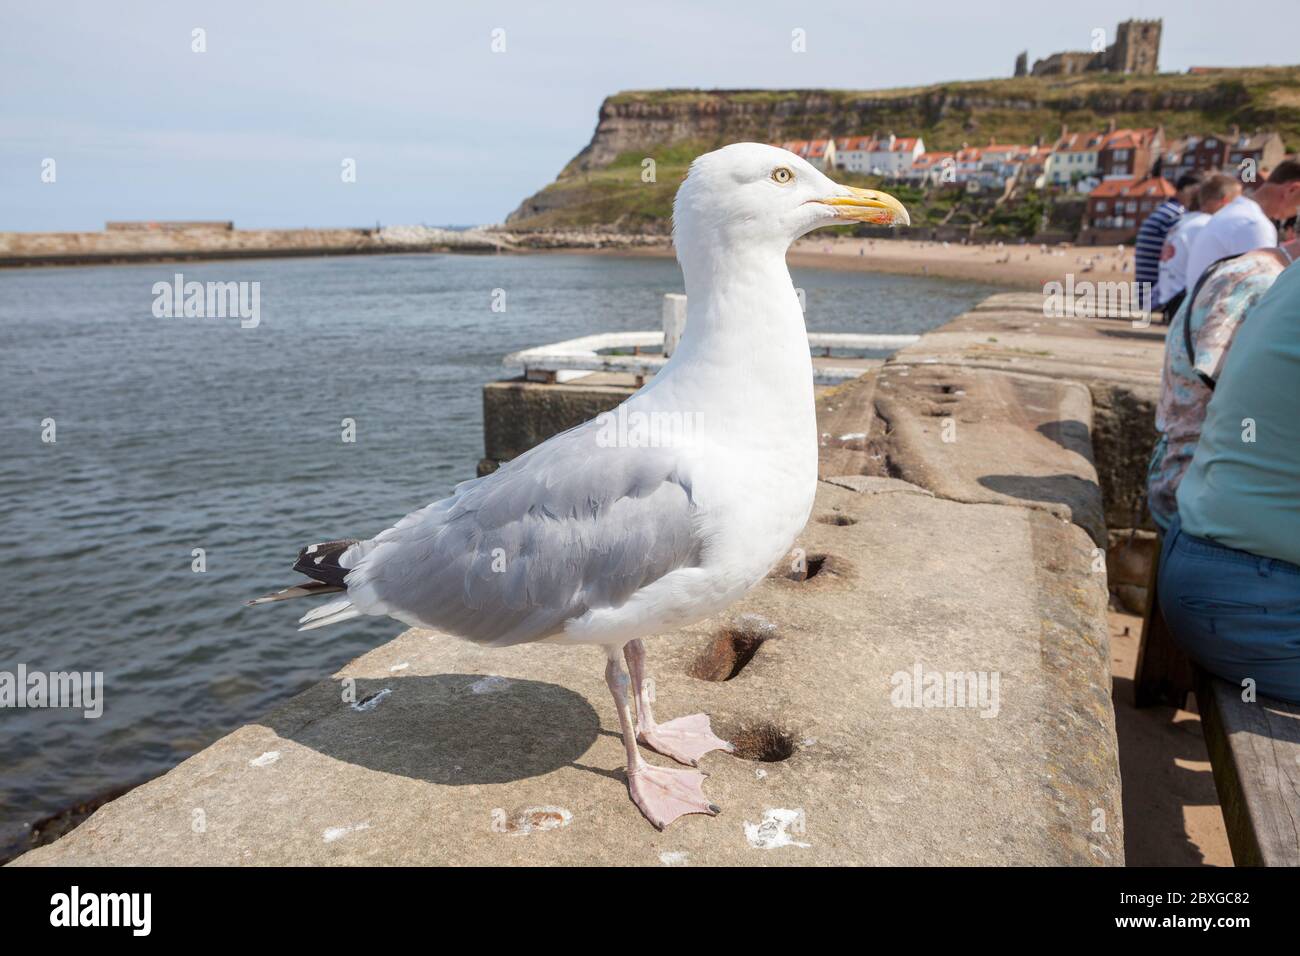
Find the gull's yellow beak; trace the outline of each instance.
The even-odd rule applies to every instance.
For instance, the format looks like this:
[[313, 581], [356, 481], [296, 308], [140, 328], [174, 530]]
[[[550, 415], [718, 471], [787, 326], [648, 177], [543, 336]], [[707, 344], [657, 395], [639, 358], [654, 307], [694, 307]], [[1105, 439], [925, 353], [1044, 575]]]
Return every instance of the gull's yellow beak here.
[[853, 187], [845, 187], [853, 194], [849, 196], [838, 196], [817, 200], [820, 203], [834, 208], [838, 218], [847, 221], [861, 222], [879, 225], [910, 225], [910, 217], [906, 209], [898, 199], [884, 192]]

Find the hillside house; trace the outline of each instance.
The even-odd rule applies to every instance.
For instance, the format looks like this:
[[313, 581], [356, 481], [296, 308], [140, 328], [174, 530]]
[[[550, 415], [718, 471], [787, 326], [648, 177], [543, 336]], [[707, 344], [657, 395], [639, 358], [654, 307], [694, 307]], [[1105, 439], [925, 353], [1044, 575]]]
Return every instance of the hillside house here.
[[836, 165], [840, 168], [850, 172], [865, 174], [871, 173], [871, 158], [873, 151], [874, 137], [866, 136], [839, 138], [835, 141], [836, 149]]
[[1019, 183], [1041, 189], [1044, 185], [1046, 159], [1049, 153], [1037, 145], [1019, 147], [1017, 152], [1012, 156], [1011, 161]]
[[1228, 138], [1211, 134], [1207, 136], [1194, 134], [1169, 141], [1159, 153], [1160, 173], [1165, 178], [1176, 182], [1182, 175], [1192, 172], [1206, 172], [1222, 169], [1226, 165], [1228, 150]]
[[1251, 134], [1237, 134], [1231, 138], [1228, 145], [1227, 168], [1235, 172], [1241, 171], [1246, 163], [1253, 163], [1258, 180], [1262, 180], [1286, 156], [1282, 137], [1276, 132], [1257, 131]]
[[1157, 127], [1141, 129], [1116, 129], [1108, 132], [1097, 152], [1097, 173], [1103, 180], [1120, 179], [1147, 178], [1160, 152], [1163, 141], [1163, 130]]
[[954, 153], [939, 151], [937, 152], [926, 152], [917, 157], [909, 169], [902, 174], [902, 179], [920, 186], [934, 186], [956, 182], [956, 165]]
[[1097, 132], [1081, 132], [1071, 133], [1063, 129], [1062, 134], [1052, 148], [1045, 163], [1044, 178], [1045, 184], [1050, 186], [1067, 187], [1077, 182], [1097, 175], [1099, 153], [1108, 134]]
[[1130, 233], [1135, 236], [1139, 226], [1160, 204], [1175, 195], [1176, 191], [1171, 181], [1158, 176], [1141, 178], [1104, 180], [1089, 194], [1084, 221], [1084, 231], [1117, 233], [1116, 237], [1108, 237], [1105, 241], [1123, 241]]
[[1243, 135], [1237, 127], [1232, 127], [1226, 135], [1191, 135], [1171, 141], [1160, 152], [1160, 174], [1175, 183], [1183, 174], [1194, 171], [1204, 172], [1222, 170], [1239, 174], [1243, 163], [1249, 160], [1255, 164], [1257, 177], [1262, 178], [1285, 157], [1284, 142], [1278, 133], [1259, 130]]
[[836, 140], [836, 165], [846, 171], [883, 176], [898, 177], [910, 170], [917, 158], [925, 153], [924, 141], [919, 137], [898, 137], [891, 133], [885, 137], [851, 137]]

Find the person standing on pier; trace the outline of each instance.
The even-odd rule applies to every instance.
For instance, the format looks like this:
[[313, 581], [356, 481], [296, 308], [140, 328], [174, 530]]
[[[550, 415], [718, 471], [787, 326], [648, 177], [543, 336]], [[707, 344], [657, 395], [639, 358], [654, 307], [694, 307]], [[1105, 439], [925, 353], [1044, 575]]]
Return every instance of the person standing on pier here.
[[1225, 173], [1215, 172], [1205, 178], [1194, 194], [1193, 204], [1168, 234], [1160, 257], [1156, 297], [1168, 321], [1176, 314], [1188, 287], [1186, 274], [1191, 245], [1201, 230], [1210, 220], [1213, 215], [1241, 194], [1241, 184], [1236, 178]]
[[1288, 160], [1279, 164], [1265, 181], [1248, 195], [1243, 194], [1222, 208], [1201, 231], [1191, 248], [1186, 276], [1186, 285], [1190, 288], [1211, 265], [1225, 257], [1238, 255], [1249, 250], [1277, 245], [1279, 234], [1276, 223], [1287, 220], [1300, 210], [1300, 161]]
[[1177, 181], [1175, 196], [1158, 206], [1142, 224], [1137, 235], [1135, 247], [1135, 279], [1138, 284], [1140, 300], [1143, 311], [1157, 311], [1162, 305], [1155, 301], [1159, 278], [1159, 266], [1166, 237], [1183, 216], [1187, 208], [1192, 202], [1201, 181], [1201, 173], [1192, 171], [1182, 175]]

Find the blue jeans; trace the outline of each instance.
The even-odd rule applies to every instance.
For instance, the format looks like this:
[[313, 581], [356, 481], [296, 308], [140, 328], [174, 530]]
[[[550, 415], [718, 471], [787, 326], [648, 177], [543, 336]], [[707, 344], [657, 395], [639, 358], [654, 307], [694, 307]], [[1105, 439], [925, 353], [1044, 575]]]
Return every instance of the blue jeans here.
[[1247, 678], [1253, 679], [1259, 694], [1295, 703], [1300, 702], [1300, 566], [1230, 548], [1183, 532], [1179, 518], [1174, 518], [1163, 542], [1157, 586], [1161, 609], [1175, 642], [1203, 668], [1237, 685]]

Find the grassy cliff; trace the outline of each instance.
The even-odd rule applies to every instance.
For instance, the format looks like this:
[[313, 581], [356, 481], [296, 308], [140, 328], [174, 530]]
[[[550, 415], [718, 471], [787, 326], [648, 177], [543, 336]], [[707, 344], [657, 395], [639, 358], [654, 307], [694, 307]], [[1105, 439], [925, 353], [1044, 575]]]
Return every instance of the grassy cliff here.
[[[930, 150], [951, 150], [965, 143], [1054, 141], [1064, 124], [1073, 129], [1104, 128], [1111, 119], [1119, 126], [1164, 126], [1170, 136], [1261, 128], [1280, 131], [1290, 150], [1300, 144], [1300, 66], [1218, 70], [1210, 73], [1143, 76], [1088, 74], [1070, 77], [1030, 77], [937, 84], [933, 86], [875, 91], [825, 90], [671, 90], [623, 92], [605, 100], [593, 139], [546, 189], [524, 201], [508, 221], [516, 229], [559, 229], [608, 226], [631, 231], [666, 229], [672, 197], [693, 156], [734, 140], [772, 141], [892, 131], [900, 135], [922, 135]], [[643, 159], [655, 159], [655, 182], [643, 182]]]

